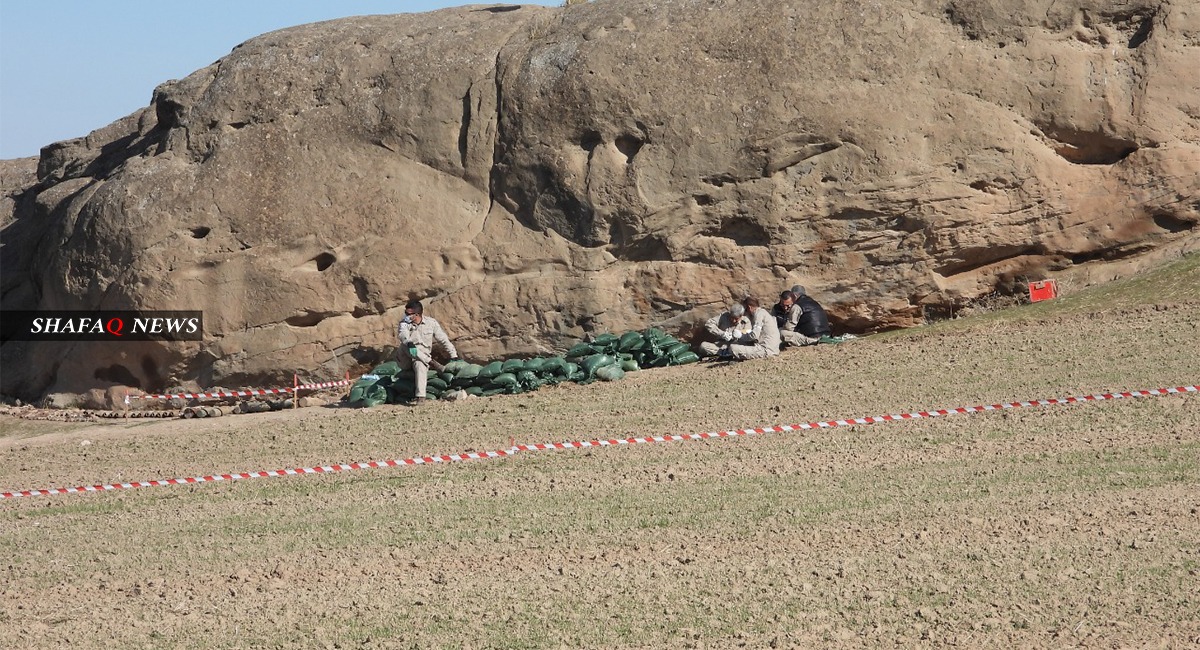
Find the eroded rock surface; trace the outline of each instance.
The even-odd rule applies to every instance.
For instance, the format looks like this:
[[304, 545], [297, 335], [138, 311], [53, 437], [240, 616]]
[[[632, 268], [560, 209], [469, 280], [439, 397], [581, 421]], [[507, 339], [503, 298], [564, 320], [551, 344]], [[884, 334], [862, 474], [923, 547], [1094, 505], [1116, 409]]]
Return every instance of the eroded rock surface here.
[[683, 330], [748, 292], [767, 300], [796, 282], [808, 286], [844, 332], [903, 326], [985, 294], [1051, 275], [1094, 283], [1200, 246], [1200, 77], [1200, 7], [1180, 0], [977, 0], [811, 3], [770, 0], [666, 1], [605, 0], [563, 8], [478, 6], [423, 14], [354, 18], [296, 27], [253, 38], [207, 69], [157, 88], [152, 105], [89, 136], [45, 147], [32, 180], [28, 162], [4, 161], [3, 308], [204, 309], [206, 340], [189, 344], [3, 344], [2, 393], [29, 395], [119, 383], [149, 390], [179, 384], [290, 382], [292, 371], [334, 377], [389, 345], [405, 300], [420, 297], [471, 359], [547, 353], [590, 331], [619, 331], [654, 323]]

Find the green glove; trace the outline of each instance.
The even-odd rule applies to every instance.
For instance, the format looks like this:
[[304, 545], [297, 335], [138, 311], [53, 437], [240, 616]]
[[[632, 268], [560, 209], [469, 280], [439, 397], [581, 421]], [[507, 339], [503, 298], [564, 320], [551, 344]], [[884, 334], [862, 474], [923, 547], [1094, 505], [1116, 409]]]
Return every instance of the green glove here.
[[411, 359], [418, 359], [418, 352], [417, 348], [415, 344], [409, 343], [407, 347], [407, 351]]

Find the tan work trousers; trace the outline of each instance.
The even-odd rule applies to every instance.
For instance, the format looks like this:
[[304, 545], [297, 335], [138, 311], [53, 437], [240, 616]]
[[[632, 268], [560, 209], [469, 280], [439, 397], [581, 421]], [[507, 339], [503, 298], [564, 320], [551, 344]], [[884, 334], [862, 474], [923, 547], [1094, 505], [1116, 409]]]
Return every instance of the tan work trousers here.
[[821, 337], [808, 337], [799, 332], [781, 330], [780, 335], [783, 342], [786, 346], [798, 347], [817, 344]]
[[753, 346], [737, 344], [731, 344], [729, 347], [732, 357], [736, 360], [745, 360], [766, 358], [772, 355], [766, 346], [757, 345]]
[[402, 348], [397, 351], [397, 361], [404, 370], [411, 369], [414, 371], [415, 397], [420, 398], [426, 398], [426, 393], [429, 365], [419, 359], [415, 359], [411, 358], [406, 349]]
[[727, 348], [730, 352], [731, 358], [735, 360], [744, 360], [764, 358], [772, 356], [766, 347], [762, 346], [753, 346], [737, 344], [723, 344], [719, 345], [711, 342], [704, 342], [700, 344], [701, 351], [707, 356], [714, 356], [719, 354], [722, 348]]

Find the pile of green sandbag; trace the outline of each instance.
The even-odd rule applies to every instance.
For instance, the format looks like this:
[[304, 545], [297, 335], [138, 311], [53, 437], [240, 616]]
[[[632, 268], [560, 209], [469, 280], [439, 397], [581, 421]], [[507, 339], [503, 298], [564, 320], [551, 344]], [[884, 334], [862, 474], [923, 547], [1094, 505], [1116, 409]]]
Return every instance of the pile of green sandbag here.
[[[441, 371], [429, 370], [426, 386], [426, 397], [435, 400], [460, 389], [473, 396], [490, 396], [500, 394], [515, 394], [535, 390], [544, 385], [552, 385], [567, 381], [581, 381], [587, 378], [578, 363], [568, 362], [562, 356], [523, 360], [517, 359], [491, 362], [485, 365], [456, 361], [448, 362]], [[401, 370], [398, 362], [387, 362], [375, 368], [368, 374], [362, 376], [351, 388], [349, 401], [352, 406], [368, 407], [384, 403], [405, 403], [415, 396], [414, 372], [410, 370]]]
[[[578, 343], [569, 350], [566, 356], [568, 360], [582, 359], [581, 363], [597, 356], [607, 356], [618, 360], [623, 370], [632, 370], [679, 365], [697, 362], [700, 358], [690, 349], [690, 345], [656, 328], [650, 328], [644, 331], [629, 331], [619, 336], [612, 334], [602, 334], [595, 337], [590, 341]], [[600, 366], [608, 365], [600, 362]]]
[[[572, 347], [565, 357], [559, 356], [493, 361], [485, 365], [456, 361], [448, 362], [442, 371], [436, 372], [431, 369], [427, 381], [427, 398], [438, 399], [460, 389], [470, 395], [483, 397], [501, 394], [517, 394], [568, 381], [585, 384], [598, 380], [615, 381], [623, 378], [625, 373], [643, 368], [685, 364], [698, 361], [697, 355], [685, 344], [659, 329], [651, 328], [644, 331], [630, 331], [621, 336], [602, 334]], [[414, 373], [410, 370], [402, 370], [397, 362], [392, 361], [379, 365], [355, 383], [350, 392], [349, 401], [352, 406], [368, 407], [384, 403], [405, 403], [415, 396]]]
[[370, 407], [386, 403], [399, 403], [408, 399], [415, 395], [415, 373], [411, 370], [402, 370], [398, 362], [390, 361], [376, 367], [368, 374], [363, 375], [351, 388], [349, 396], [350, 405], [361, 407]]

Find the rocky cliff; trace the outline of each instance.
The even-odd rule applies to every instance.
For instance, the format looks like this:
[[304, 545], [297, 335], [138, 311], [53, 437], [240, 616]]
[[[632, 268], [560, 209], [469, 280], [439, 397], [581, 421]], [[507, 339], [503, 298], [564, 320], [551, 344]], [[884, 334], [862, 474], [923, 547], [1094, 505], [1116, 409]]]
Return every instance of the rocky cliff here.
[[275, 31], [247, 42], [213, 65], [156, 89], [151, 106], [83, 138], [48, 145], [38, 161], [7, 161], [3, 165], [2, 302], [3, 309], [203, 309], [206, 334], [203, 343], [3, 344], [0, 392], [24, 396], [119, 383], [151, 390], [171, 384], [230, 385], [289, 379], [293, 371], [333, 377], [355, 362], [371, 362], [391, 340], [405, 300], [422, 298], [467, 355], [478, 359], [549, 352], [586, 333], [660, 324], [682, 330], [749, 292], [771, 301], [779, 290], [801, 282], [824, 303], [843, 332], [907, 326], [989, 293], [1048, 276], [1098, 281], [1200, 246], [1200, 6], [1184, 0], [849, 0], [832, 3], [768, 0], [600, 0], [568, 7], [474, 6], [422, 14], [353, 18]]

